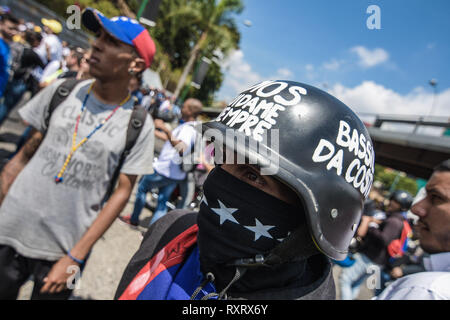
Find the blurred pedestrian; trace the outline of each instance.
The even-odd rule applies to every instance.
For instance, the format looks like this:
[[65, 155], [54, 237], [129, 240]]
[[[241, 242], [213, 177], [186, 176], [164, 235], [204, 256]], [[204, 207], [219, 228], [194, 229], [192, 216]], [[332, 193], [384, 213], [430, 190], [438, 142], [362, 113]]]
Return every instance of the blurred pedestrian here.
[[76, 79], [80, 80], [84, 80], [89, 79], [92, 77], [89, 72], [90, 68], [88, 61], [89, 61], [92, 51], [91, 49], [88, 49], [84, 54], [83, 58], [81, 59], [80, 66], [79, 70], [76, 76]]
[[30, 91], [34, 95], [37, 90], [36, 86], [38, 85], [37, 80], [34, 76], [33, 72], [36, 68], [40, 68], [44, 67], [43, 62], [33, 49], [39, 42], [40, 36], [30, 30], [25, 33], [25, 43], [14, 43], [11, 45], [14, 49], [13, 63], [11, 68], [9, 81], [5, 89], [4, 99], [0, 106], [0, 125], [5, 121], [8, 115], [20, 100], [26, 91]]
[[[61, 41], [58, 36], [62, 31], [62, 26], [60, 22], [54, 19], [48, 19], [42, 18], [40, 22], [44, 25], [42, 36], [43, 36], [43, 40], [41, 44], [37, 49], [37, 52], [46, 65], [53, 61], [61, 61], [63, 57], [63, 47]], [[52, 73], [54, 72], [47, 71], [47, 73]]]
[[182, 168], [182, 157], [191, 153], [194, 148], [194, 144], [196, 140], [197, 133], [194, 127], [198, 116], [202, 110], [202, 103], [196, 99], [190, 98], [185, 101], [182, 110], [182, 116], [184, 123], [178, 126], [172, 132], [161, 120], [155, 120], [155, 127], [161, 130], [167, 136], [167, 140], [153, 166], [156, 172], [150, 175], [146, 175], [140, 180], [137, 192], [133, 211], [130, 216], [121, 217], [121, 220], [132, 225], [137, 226], [139, 222], [139, 217], [144, 207], [147, 193], [154, 188], [158, 188], [158, 204], [150, 222], [150, 226], [167, 213], [167, 207], [166, 203], [179, 182], [182, 182], [186, 177], [186, 173]]
[[13, 37], [17, 32], [17, 28], [19, 21], [11, 13], [5, 13], [0, 16], [0, 98], [3, 97], [6, 86], [10, 79], [11, 59], [11, 51], [10, 46], [13, 41]]
[[47, 77], [43, 78], [40, 84], [40, 88], [45, 88], [56, 80], [66, 78], [74, 78], [77, 76], [80, 69], [81, 63], [84, 56], [84, 51], [80, 48], [79, 50], [75, 49], [71, 49], [65, 48], [69, 51], [64, 50], [64, 61], [60, 65], [59, 69], [56, 70], [53, 74], [49, 74]]
[[59, 79], [66, 78], [76, 78], [80, 70], [82, 61], [83, 60], [85, 51], [81, 48], [76, 48], [70, 49], [70, 54], [66, 57], [65, 62], [65, 66], [67, 70], [58, 76]]
[[[381, 280], [378, 284], [378, 290], [383, 288], [385, 282], [388, 280], [390, 264], [394, 261], [394, 257], [390, 253], [389, 249], [392, 242], [401, 238], [403, 230], [407, 231], [406, 211], [409, 210], [413, 200], [411, 195], [405, 191], [399, 190], [393, 193], [390, 197], [389, 203], [386, 209], [386, 219], [382, 220], [378, 220], [376, 216], [363, 215], [361, 222], [358, 228], [356, 238], [359, 243], [357, 251], [351, 258], [355, 261], [351, 266], [342, 269], [339, 278], [340, 295], [342, 300], [352, 300], [356, 298], [359, 292], [359, 286], [355, 286], [355, 283], [361, 283], [369, 274], [371, 269], [375, 268], [380, 272]], [[404, 242], [400, 247], [403, 251]]]
[[129, 89], [131, 93], [137, 100], [140, 105], [142, 102], [143, 95], [141, 91], [141, 87], [142, 83], [141, 77], [137, 75], [136, 75], [131, 78], [129, 86]]

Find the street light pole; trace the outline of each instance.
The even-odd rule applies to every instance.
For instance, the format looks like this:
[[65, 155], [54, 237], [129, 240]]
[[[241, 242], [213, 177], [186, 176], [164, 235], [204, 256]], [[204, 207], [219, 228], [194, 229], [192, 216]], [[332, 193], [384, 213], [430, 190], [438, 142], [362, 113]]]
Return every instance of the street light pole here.
[[150, 0], [142, 0], [142, 2], [137, 14], [137, 18], [138, 22], [141, 17], [145, 8], [147, 5], [149, 1]]
[[[437, 89], [437, 80], [433, 78], [434, 79], [429, 80], [429, 84], [431, 85], [433, 89], [433, 93], [432, 104], [429, 112], [427, 117], [433, 116], [432, 115], [436, 103]], [[413, 133], [416, 133], [421, 122], [426, 117], [423, 117], [421, 116], [416, 124], [414, 128]]]
[[431, 116], [434, 110], [433, 110], [436, 104], [437, 86], [437, 80], [435, 79], [431, 79], [429, 82], [429, 83], [433, 88], [433, 96], [432, 105], [429, 114], [429, 116]]

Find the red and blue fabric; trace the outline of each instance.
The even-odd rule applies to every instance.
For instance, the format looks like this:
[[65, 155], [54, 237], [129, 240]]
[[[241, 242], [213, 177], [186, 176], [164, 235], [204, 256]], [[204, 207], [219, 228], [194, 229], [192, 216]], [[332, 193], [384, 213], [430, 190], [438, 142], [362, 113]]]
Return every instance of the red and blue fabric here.
[[[118, 300], [189, 300], [191, 296], [203, 281], [204, 277], [200, 269], [199, 252], [196, 244], [198, 228], [198, 225], [194, 225], [171, 241], [154, 256], [138, 273], [133, 279]], [[215, 292], [215, 288], [212, 283], [207, 283], [196, 297], [196, 301], [209, 293]]]

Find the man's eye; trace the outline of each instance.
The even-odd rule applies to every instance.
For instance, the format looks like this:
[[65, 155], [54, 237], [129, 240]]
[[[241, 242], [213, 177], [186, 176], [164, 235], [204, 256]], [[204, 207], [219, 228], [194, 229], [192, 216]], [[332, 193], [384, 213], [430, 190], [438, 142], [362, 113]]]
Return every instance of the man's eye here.
[[435, 194], [431, 194], [430, 197], [432, 203], [435, 203], [440, 201], [441, 200], [443, 199], [439, 196]]

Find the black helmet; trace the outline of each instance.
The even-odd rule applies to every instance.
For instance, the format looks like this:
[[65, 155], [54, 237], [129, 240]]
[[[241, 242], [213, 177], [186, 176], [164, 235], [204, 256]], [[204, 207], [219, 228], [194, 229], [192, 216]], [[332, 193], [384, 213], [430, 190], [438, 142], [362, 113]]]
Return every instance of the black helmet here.
[[377, 210], [375, 201], [371, 199], [366, 199], [363, 205], [363, 214], [367, 216], [374, 216]]
[[216, 119], [203, 125], [203, 131], [206, 138], [223, 144], [261, 167], [262, 174], [271, 174], [294, 190], [302, 201], [306, 211], [309, 231], [317, 248], [326, 255], [335, 260], [343, 260], [346, 256], [350, 242], [360, 221], [363, 203], [370, 190], [374, 175], [374, 153], [370, 137], [364, 124], [353, 111], [340, 101], [322, 90], [305, 84], [290, 81], [278, 80], [259, 83], [242, 92], [221, 113]]
[[400, 206], [400, 210], [403, 211], [408, 211], [410, 208], [414, 200], [412, 196], [409, 192], [402, 190], [398, 190], [394, 192], [390, 196], [389, 200], [393, 200], [397, 202]]

